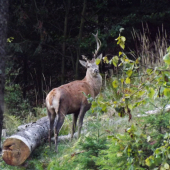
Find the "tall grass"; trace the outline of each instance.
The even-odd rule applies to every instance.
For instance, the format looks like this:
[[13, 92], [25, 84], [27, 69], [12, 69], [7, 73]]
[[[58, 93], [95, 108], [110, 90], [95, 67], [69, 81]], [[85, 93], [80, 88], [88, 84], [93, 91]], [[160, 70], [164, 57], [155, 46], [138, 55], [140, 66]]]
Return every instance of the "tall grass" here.
[[140, 65], [142, 69], [142, 71], [147, 68], [152, 67], [163, 66], [164, 63], [162, 59], [163, 57], [166, 53], [168, 45], [167, 42], [167, 35], [166, 31], [163, 26], [163, 24], [161, 29], [158, 28], [158, 32], [156, 36], [157, 37], [152, 37], [152, 33], [149, 29], [148, 25], [146, 23], [145, 27], [143, 23], [142, 26], [142, 32], [138, 32], [134, 29], [133, 28], [132, 35], [133, 39], [135, 44], [136, 54], [132, 54], [136, 56], [136, 57], [140, 57]]

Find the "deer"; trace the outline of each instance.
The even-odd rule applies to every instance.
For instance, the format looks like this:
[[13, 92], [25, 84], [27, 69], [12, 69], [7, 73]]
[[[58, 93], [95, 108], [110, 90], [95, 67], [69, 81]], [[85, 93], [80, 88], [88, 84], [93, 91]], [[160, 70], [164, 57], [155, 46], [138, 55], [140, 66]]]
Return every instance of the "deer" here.
[[[71, 141], [73, 138], [73, 136], [75, 132], [77, 121], [78, 119], [78, 139], [80, 136], [84, 117], [86, 112], [90, 109], [91, 105], [91, 103], [89, 103], [87, 99], [87, 95], [89, 95], [94, 99], [99, 93], [101, 89], [102, 85], [102, 78], [99, 72], [99, 67], [96, 63], [96, 59], [102, 59], [102, 54], [100, 54], [97, 58], [97, 54], [101, 46], [101, 42], [98, 37], [98, 30], [97, 33], [92, 35], [96, 38], [95, 39], [97, 44], [97, 48], [93, 54], [93, 56], [92, 60], [87, 59], [87, 57], [83, 55], [82, 54], [82, 58], [86, 61], [80, 60], [79, 59], [80, 64], [86, 68], [87, 69], [86, 74], [86, 76], [81, 80], [76, 80], [53, 89], [49, 92], [46, 98], [46, 105], [48, 117], [50, 122], [49, 135], [49, 144], [51, 149], [51, 137], [53, 129], [54, 128], [55, 149], [56, 152], [58, 152], [58, 143], [57, 143], [60, 130], [62, 127], [64, 122], [65, 116], [69, 114], [73, 114], [73, 119], [71, 135]], [[57, 115], [57, 119], [54, 127], [54, 122]]]

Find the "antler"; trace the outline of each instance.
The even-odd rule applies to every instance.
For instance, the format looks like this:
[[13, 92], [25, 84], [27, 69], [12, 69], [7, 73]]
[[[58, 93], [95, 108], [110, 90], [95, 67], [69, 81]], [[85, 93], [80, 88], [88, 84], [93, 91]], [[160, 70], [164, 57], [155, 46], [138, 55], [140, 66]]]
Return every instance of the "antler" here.
[[92, 33], [95, 38], [97, 45], [97, 49], [95, 49], [95, 51], [93, 55], [93, 58], [96, 58], [98, 52], [101, 46], [101, 42], [98, 37], [98, 30], [96, 34], [96, 35]]
[[86, 56], [82, 55], [82, 58], [88, 62], [89, 61]]

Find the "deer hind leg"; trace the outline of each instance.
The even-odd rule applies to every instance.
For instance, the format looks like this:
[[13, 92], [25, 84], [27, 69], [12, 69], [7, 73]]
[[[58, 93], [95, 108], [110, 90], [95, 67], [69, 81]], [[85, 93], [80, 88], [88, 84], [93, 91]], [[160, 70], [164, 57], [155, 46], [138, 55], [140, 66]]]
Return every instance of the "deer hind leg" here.
[[66, 115], [61, 112], [58, 112], [58, 116], [57, 123], [55, 125], [54, 131], [55, 145], [56, 152], [58, 152], [58, 136], [64, 122], [65, 116]]
[[49, 111], [47, 108], [48, 115], [50, 122], [49, 135], [49, 145], [51, 150], [51, 138], [54, 127], [54, 122], [56, 115], [55, 111], [53, 110]]
[[77, 121], [78, 117], [78, 113], [74, 113], [76, 114], [73, 114], [73, 121], [72, 128], [71, 137], [71, 141], [72, 141], [74, 133], [75, 133]]

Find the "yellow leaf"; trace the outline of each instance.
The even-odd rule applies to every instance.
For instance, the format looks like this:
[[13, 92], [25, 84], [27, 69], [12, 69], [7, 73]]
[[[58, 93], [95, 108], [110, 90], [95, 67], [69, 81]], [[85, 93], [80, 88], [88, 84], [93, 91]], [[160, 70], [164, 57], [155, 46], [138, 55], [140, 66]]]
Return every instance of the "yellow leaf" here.
[[137, 58], [135, 62], [137, 64], [139, 64], [139, 58]]
[[124, 83], [124, 79], [122, 77], [121, 81], [122, 85]]
[[125, 62], [129, 63], [130, 61], [130, 60], [126, 58], [125, 61]]
[[118, 152], [117, 155], [117, 157], [120, 157], [124, 154], [122, 152]]
[[167, 163], [165, 163], [164, 166], [165, 169], [169, 169], [169, 164]]
[[130, 78], [128, 76], [125, 81], [126, 84], [130, 84]]
[[99, 65], [101, 60], [98, 58], [95, 60], [97, 66], [98, 65]]
[[132, 70], [128, 70], [126, 73], [128, 76], [129, 77], [132, 75], [133, 71]]
[[105, 63], [107, 63], [108, 65], [109, 61], [107, 57], [107, 56], [103, 57], [104, 64]]
[[163, 94], [167, 97], [170, 97], [170, 89], [169, 88], [165, 88], [163, 92], [165, 93]]
[[131, 111], [133, 107], [130, 103], [128, 106]]
[[163, 58], [164, 62], [170, 65], [170, 53], [166, 54]]
[[119, 44], [122, 49], [126, 48], [125, 47], [125, 44], [121, 41]]
[[121, 41], [125, 42], [126, 40], [127, 39], [123, 36], [119, 37], [121, 38]]
[[119, 56], [122, 55], [122, 52], [119, 52]]
[[118, 62], [119, 60], [118, 56], [115, 56], [112, 58], [112, 62], [115, 67], [117, 67]]
[[116, 80], [115, 79], [112, 83], [113, 88], [117, 88], [118, 86], [118, 81]]

